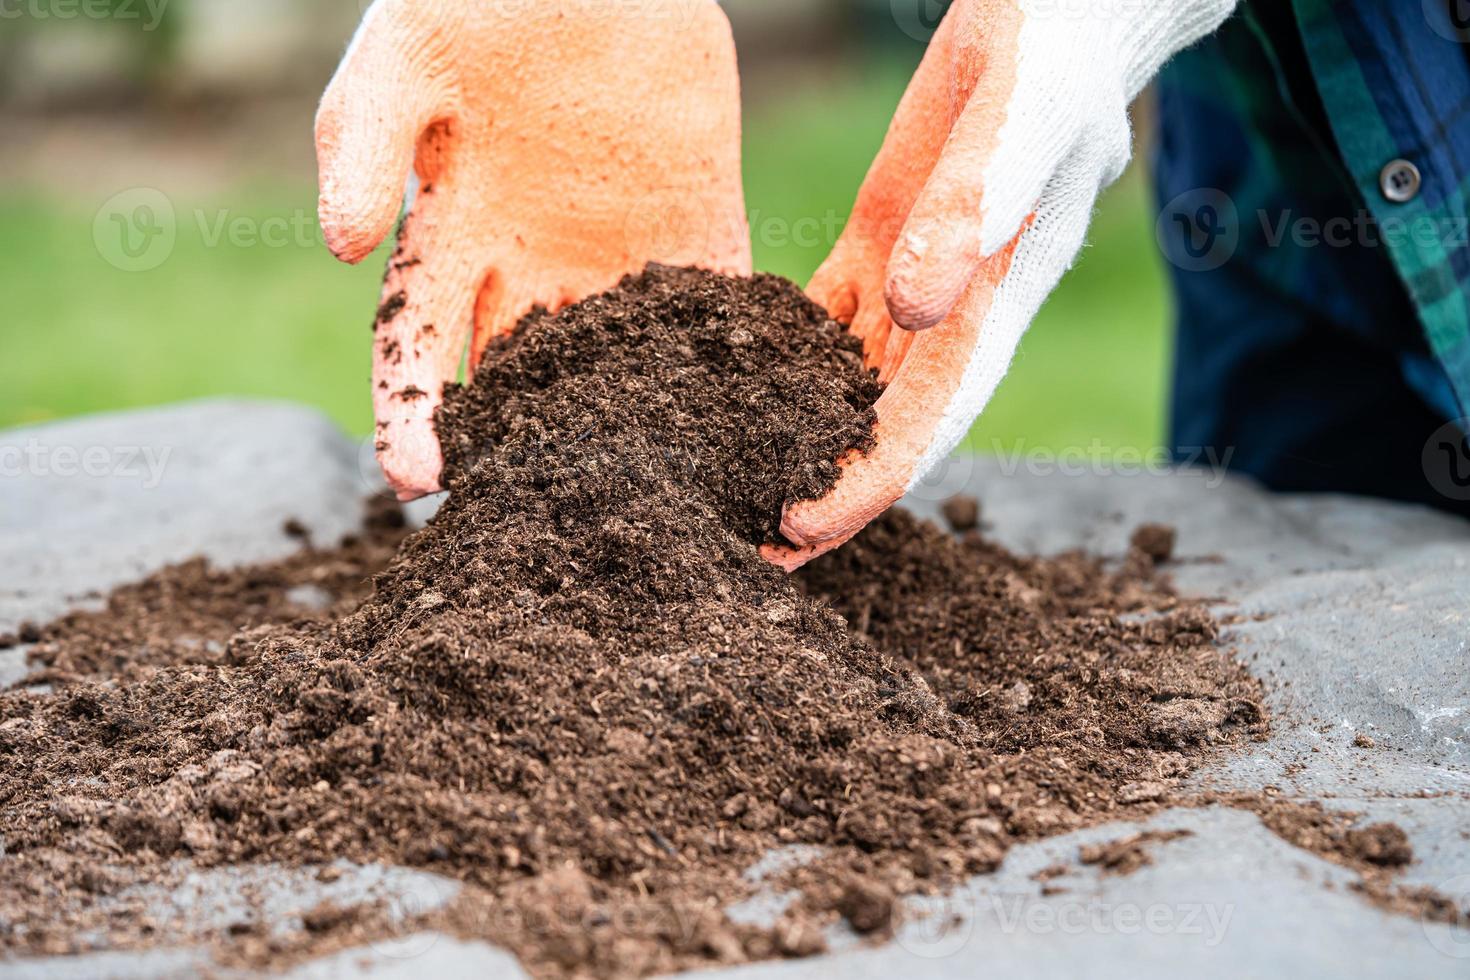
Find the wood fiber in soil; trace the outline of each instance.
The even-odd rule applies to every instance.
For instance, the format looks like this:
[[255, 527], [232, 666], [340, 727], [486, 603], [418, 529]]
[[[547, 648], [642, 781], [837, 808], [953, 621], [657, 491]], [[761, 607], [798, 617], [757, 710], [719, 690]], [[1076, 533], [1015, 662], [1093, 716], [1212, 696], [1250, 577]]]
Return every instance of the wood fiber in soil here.
[[[1140, 549], [1116, 567], [1086, 556], [1019, 559], [973, 533], [959, 540], [895, 511], [838, 553], [791, 579], [760, 559], [755, 546], [775, 535], [783, 502], [822, 494], [838, 475], [832, 460], [870, 445], [876, 387], [855, 341], [788, 283], [658, 268], [558, 314], [536, 313], [489, 350], [472, 388], [451, 390], [439, 419], [451, 495], [430, 526], [409, 536], [380, 512], [355, 542], [269, 567], [221, 573], [193, 562], [116, 593], [108, 608], [33, 630], [52, 691], [0, 694], [0, 791], [6, 855], [0, 865], [0, 952], [29, 955], [196, 940], [184, 916], [160, 923], [125, 901], [130, 884], [171, 880], [189, 867], [379, 861], [433, 870], [468, 884], [455, 904], [423, 924], [510, 946], [537, 975], [630, 975], [821, 951], [823, 925], [842, 915], [863, 934], [887, 935], [899, 915], [894, 899], [996, 868], [1011, 844], [1165, 806], [1178, 779], [1221, 750], [1265, 731], [1256, 683], [1216, 645], [1216, 625], [1204, 609], [1175, 597]], [[268, 937], [246, 922], [208, 935], [222, 961], [261, 965], [350, 944], [384, 929], [382, 909], [313, 909], [297, 937]], [[784, 877], [803, 897], [773, 928], [732, 924], [720, 911], [753, 889], [742, 873], [775, 847], [820, 844], [822, 857]], [[301, 608], [304, 585], [315, 586], [315, 611]]]

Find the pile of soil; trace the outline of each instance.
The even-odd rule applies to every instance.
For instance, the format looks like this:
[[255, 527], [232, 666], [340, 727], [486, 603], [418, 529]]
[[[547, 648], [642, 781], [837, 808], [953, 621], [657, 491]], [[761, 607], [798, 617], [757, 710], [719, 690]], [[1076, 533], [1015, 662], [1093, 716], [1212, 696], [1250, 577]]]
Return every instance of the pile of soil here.
[[[381, 514], [359, 540], [268, 568], [222, 573], [191, 563], [116, 594], [109, 609], [32, 630], [51, 690], [0, 694], [1, 951], [38, 954], [193, 939], [183, 918], [166, 926], [103, 901], [192, 867], [377, 861], [432, 870], [467, 883], [457, 903], [427, 924], [509, 945], [534, 974], [629, 975], [820, 951], [823, 926], [841, 916], [860, 932], [885, 935], [899, 918], [895, 897], [938, 889], [997, 866], [1010, 846], [1110, 818], [1144, 816], [1171, 801], [1177, 781], [1219, 751], [1265, 732], [1258, 685], [1216, 643], [1216, 624], [1204, 608], [1176, 597], [1154, 567], [1168, 555], [1155, 532], [1118, 564], [1076, 554], [1047, 559], [1015, 557], [973, 531], [959, 538], [896, 511], [795, 578], [761, 561], [755, 546], [774, 537], [784, 502], [821, 495], [838, 475], [832, 460], [870, 446], [877, 385], [850, 336], [787, 282], [657, 268], [559, 314], [535, 313], [488, 352], [472, 387], [451, 391], [440, 419], [451, 496], [429, 526], [407, 537]], [[293, 945], [243, 924], [214, 933], [222, 956], [255, 963], [328, 946], [383, 926], [372, 910], [316, 910]], [[732, 922], [721, 911], [756, 887], [743, 873], [777, 847], [819, 844], [819, 857], [787, 876], [804, 896], [770, 928]], [[356, 576], [381, 566], [369, 594]]]

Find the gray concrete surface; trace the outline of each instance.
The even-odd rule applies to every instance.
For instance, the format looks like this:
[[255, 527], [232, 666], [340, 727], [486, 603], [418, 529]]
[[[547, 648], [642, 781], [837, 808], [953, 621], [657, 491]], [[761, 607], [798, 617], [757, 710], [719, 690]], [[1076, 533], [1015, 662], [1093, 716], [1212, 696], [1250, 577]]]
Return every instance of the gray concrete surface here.
[[[1200, 776], [1202, 787], [1279, 791], [1403, 825], [1418, 855], [1404, 880], [1436, 887], [1470, 906], [1470, 525], [1418, 509], [1342, 499], [1277, 497], [1208, 470], [1111, 472], [1034, 457], [1005, 460], [956, 459], [915, 493], [908, 506], [926, 516], [955, 491], [979, 495], [993, 536], [1020, 550], [1046, 553], [1075, 547], [1120, 555], [1132, 528], [1145, 520], [1172, 523], [1180, 530], [1178, 580], [1190, 593], [1221, 598], [1221, 610], [1243, 614], [1226, 636], [1267, 683], [1276, 720], [1273, 738]], [[955, 978], [991, 974], [1034, 977], [1397, 976], [1470, 977], [1470, 932], [1383, 914], [1352, 894], [1350, 873], [1282, 843], [1245, 812], [1212, 809], [1163, 813], [1149, 826], [1190, 829], [1195, 835], [1162, 846], [1161, 861], [1127, 878], [1103, 878], [1075, 863], [1078, 847], [1134, 833], [1131, 824], [1097, 828], [1014, 850], [999, 872], [921, 907], [894, 943], [875, 949], [837, 933], [829, 957], [725, 971], [734, 977]], [[326, 542], [354, 526], [362, 494], [378, 487], [368, 450], [308, 410], [272, 404], [213, 402], [0, 433], [0, 632], [49, 617], [169, 561], [202, 553], [223, 564], [269, 559], [295, 547], [280, 526], [294, 516]], [[520, 977], [513, 959], [491, 946], [422, 933], [305, 965], [293, 977]], [[314, 878], [271, 871], [195, 876], [184, 891], [158, 895], [161, 912], [201, 918], [228, 914], [241, 887], [270, 893], [265, 914], [284, 929], [324, 896]], [[108, 953], [68, 960], [0, 962], [0, 977], [149, 977], [194, 975], [208, 963], [188, 949], [137, 955]], [[332, 894], [389, 896], [407, 915], [452, 897], [454, 883], [398, 869], [349, 869]], [[1077, 869], [1054, 883], [1066, 891], [1045, 896], [1031, 874], [1059, 861]], [[782, 906], [774, 894], [737, 911], [757, 918]], [[53, 453], [59, 446], [91, 454], [91, 473]], [[23, 677], [23, 655], [11, 654], [0, 679]], [[1359, 732], [1372, 736], [1374, 749], [1352, 747]], [[28, 452], [17, 476], [13, 446]], [[137, 449], [138, 466], [121, 465]]]

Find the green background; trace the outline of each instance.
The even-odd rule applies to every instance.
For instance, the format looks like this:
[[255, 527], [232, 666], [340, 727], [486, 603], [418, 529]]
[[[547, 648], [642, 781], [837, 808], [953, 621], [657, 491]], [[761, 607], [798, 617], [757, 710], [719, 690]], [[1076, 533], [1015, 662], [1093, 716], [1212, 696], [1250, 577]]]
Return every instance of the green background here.
[[[93, 217], [114, 188], [0, 189], [0, 289], [6, 321], [0, 427], [214, 395], [263, 396], [316, 404], [354, 434], [370, 431], [370, 329], [384, 257], [375, 256], [356, 269], [340, 265], [326, 251], [313, 227], [275, 246], [211, 242], [198, 225], [225, 210], [232, 219], [299, 221], [314, 210], [313, 174], [266, 178], [197, 197], [170, 192], [178, 214], [178, 240], [166, 263], [149, 272], [122, 272], [103, 260], [93, 242]], [[1085, 447], [1148, 449], [1161, 443], [1168, 357], [1167, 294], [1155, 246], [1146, 183], [1137, 167], [1104, 197], [1083, 256], [1029, 333], [1009, 377], [971, 435], [971, 445], [983, 451]], [[747, 109], [746, 169], [748, 204], [758, 226], [847, 211], [902, 91], [908, 68], [850, 71], [759, 98]], [[830, 241], [808, 248], [756, 234], [756, 266], [804, 282], [822, 260]]]

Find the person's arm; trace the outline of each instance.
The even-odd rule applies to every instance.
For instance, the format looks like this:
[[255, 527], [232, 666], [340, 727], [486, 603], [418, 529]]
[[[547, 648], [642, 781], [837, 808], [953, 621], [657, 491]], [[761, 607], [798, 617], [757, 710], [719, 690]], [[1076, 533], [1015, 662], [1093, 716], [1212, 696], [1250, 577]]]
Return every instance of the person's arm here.
[[822, 500], [788, 506], [781, 530], [795, 548], [768, 548], [767, 558], [792, 569], [845, 542], [906, 493], [958, 445], [1005, 375], [1024, 330], [1080, 251], [1099, 191], [1121, 176], [1131, 154], [1128, 104], [1173, 53], [1215, 29], [1234, 10], [1234, 0], [956, 0], [942, 24], [905, 96], [840, 241], [809, 287], [810, 294], [862, 337], [870, 363], [889, 385], [877, 405], [877, 447], [867, 456], [847, 460], [836, 488]]
[[316, 127], [320, 177], [320, 219], [330, 248], [342, 260], [358, 263], [373, 251], [398, 221], [410, 167], [417, 171], [419, 191], [390, 261], [376, 324], [373, 377], [379, 460], [392, 487], [406, 500], [439, 490], [442, 457], [432, 418], [469, 345], [471, 369], [492, 337], [507, 331], [536, 304], [557, 308], [609, 287], [653, 260], [749, 275], [751, 262], [740, 172], [740, 106], [734, 47], [727, 21], [715, 3], [661, 0], [629, 4], [481, 3], [462, 0], [378, 0], [368, 12], [321, 105]]

